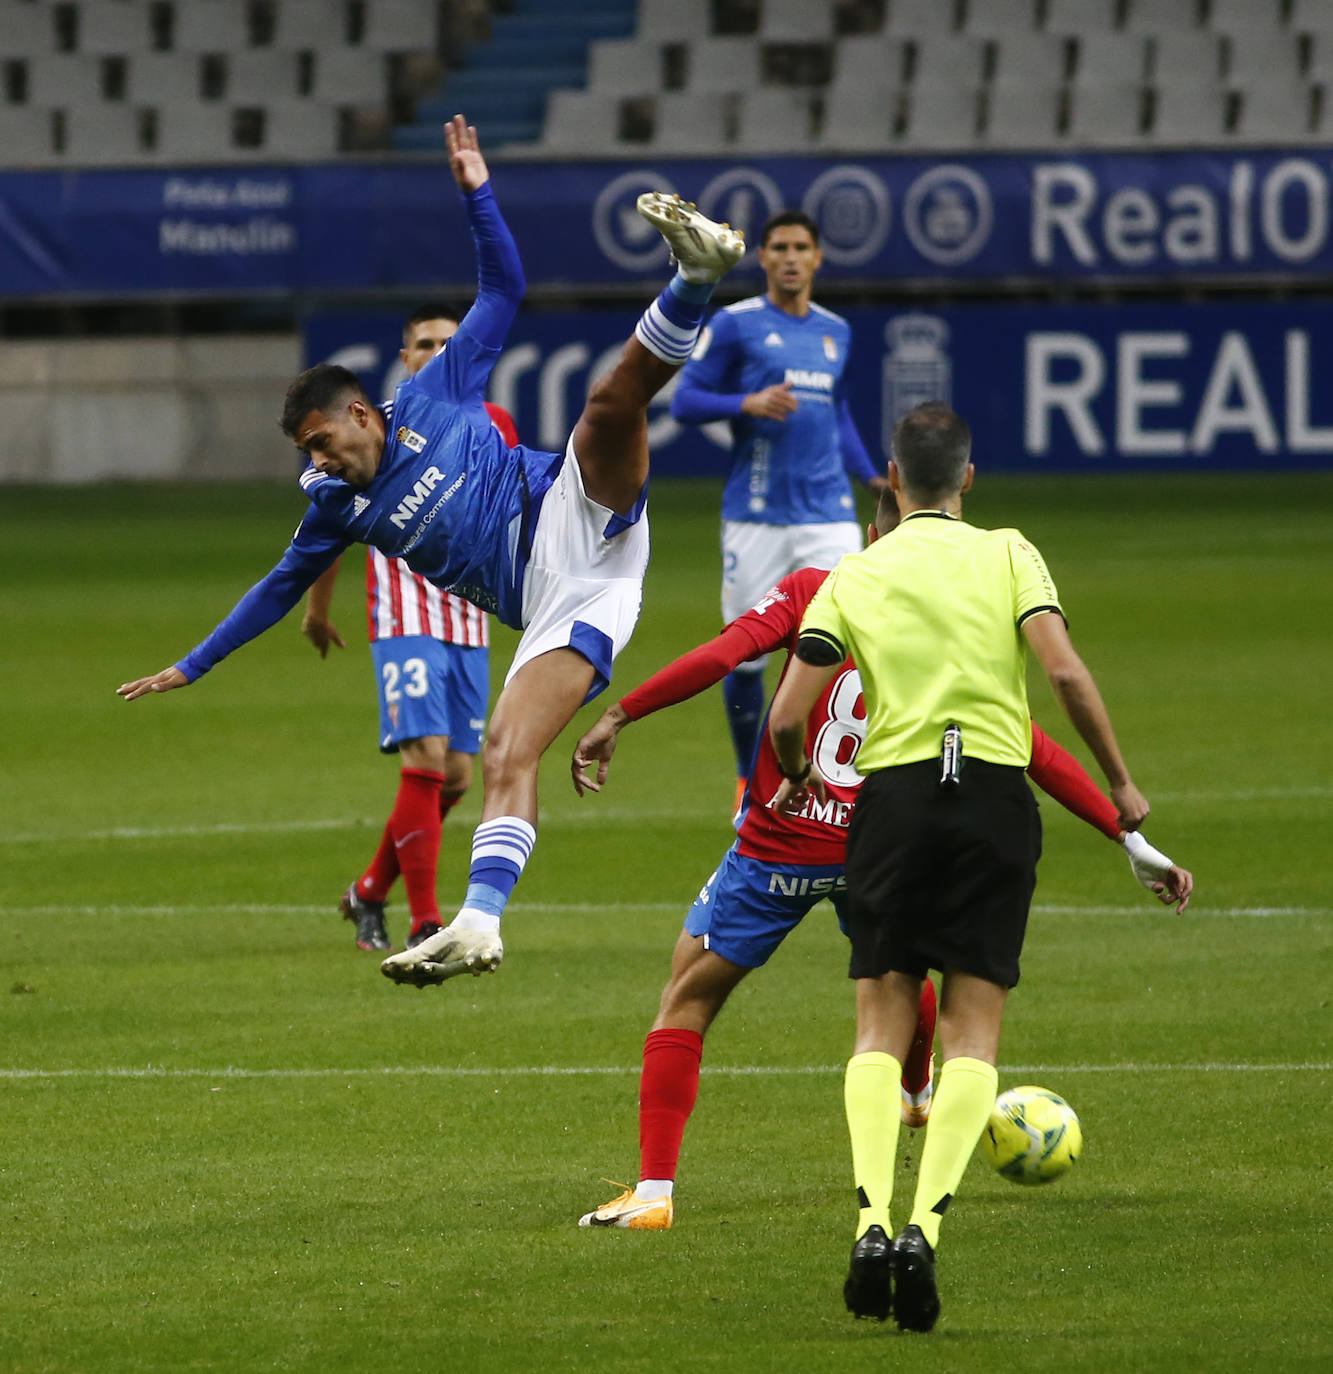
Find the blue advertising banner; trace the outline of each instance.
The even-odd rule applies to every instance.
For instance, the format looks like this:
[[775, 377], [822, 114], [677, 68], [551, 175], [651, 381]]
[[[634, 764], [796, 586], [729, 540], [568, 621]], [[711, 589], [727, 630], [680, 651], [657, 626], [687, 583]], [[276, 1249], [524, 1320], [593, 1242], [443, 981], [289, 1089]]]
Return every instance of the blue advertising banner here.
[[[633, 210], [636, 196], [647, 189], [676, 190], [715, 217], [755, 233], [770, 213], [796, 205], [822, 226], [826, 279], [892, 282], [1249, 279], [1333, 276], [1332, 157], [1323, 150], [1056, 155], [979, 155], [947, 161], [899, 156], [834, 163], [816, 158], [568, 163], [501, 162], [493, 169], [498, 194], [521, 248], [531, 284], [544, 287], [610, 288], [661, 275], [667, 259], [661, 240]], [[475, 267], [462, 206], [442, 161], [291, 167], [0, 173], [0, 296], [391, 289], [470, 286]], [[739, 271], [758, 279], [752, 254]]]
[[[870, 453], [886, 461], [894, 421], [921, 400], [946, 400], [973, 426], [978, 466], [990, 471], [1070, 471], [1274, 469], [1333, 465], [1333, 391], [1320, 383], [1333, 369], [1333, 317], [1319, 304], [1235, 302], [1220, 305], [972, 306], [929, 311], [862, 309], [845, 312], [854, 332], [849, 377], [852, 409]], [[490, 397], [513, 413], [523, 442], [552, 451], [562, 449], [592, 376], [612, 363], [637, 318], [636, 312], [618, 309], [577, 313], [521, 312], [492, 375]], [[315, 316], [306, 329], [309, 362], [333, 359], [358, 371], [374, 396], [390, 395], [400, 376], [401, 313]], [[649, 426], [656, 475], [719, 475], [726, 470], [727, 426], [695, 430], [669, 417], [669, 391], [655, 405]]]

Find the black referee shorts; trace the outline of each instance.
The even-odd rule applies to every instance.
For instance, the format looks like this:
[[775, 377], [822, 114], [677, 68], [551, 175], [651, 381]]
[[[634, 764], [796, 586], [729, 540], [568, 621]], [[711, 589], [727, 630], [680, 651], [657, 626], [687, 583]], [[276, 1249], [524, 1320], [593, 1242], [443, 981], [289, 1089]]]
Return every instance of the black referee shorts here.
[[1009, 988], [1019, 981], [1019, 961], [1041, 848], [1041, 829], [1037, 806], [1021, 769], [966, 758], [958, 785], [941, 787], [938, 759], [874, 772], [863, 782], [849, 828], [846, 865], [852, 978], [878, 977], [892, 970], [923, 978], [929, 969], [962, 971]]

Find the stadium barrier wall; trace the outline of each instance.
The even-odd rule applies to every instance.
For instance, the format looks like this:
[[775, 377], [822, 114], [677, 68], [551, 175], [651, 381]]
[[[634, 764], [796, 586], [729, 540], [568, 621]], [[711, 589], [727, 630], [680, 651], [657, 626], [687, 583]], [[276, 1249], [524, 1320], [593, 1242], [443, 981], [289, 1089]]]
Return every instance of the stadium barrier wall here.
[[73, 483], [110, 479], [294, 478], [299, 463], [277, 424], [285, 382], [302, 367], [299, 335], [245, 337], [0, 343], [0, 410], [6, 421], [0, 440], [0, 478], [8, 482]]
[[[1309, 148], [1086, 154], [983, 154], [952, 158], [872, 157], [842, 161], [812, 157], [591, 162], [503, 162], [494, 169], [497, 192], [522, 249], [533, 288], [613, 288], [660, 276], [667, 256], [660, 239], [633, 210], [642, 190], [677, 190], [712, 215], [753, 233], [774, 210], [800, 205], [821, 224], [828, 277], [889, 284], [934, 281], [1067, 283], [1296, 280], [1333, 277], [1333, 168], [1326, 149]], [[462, 204], [441, 159], [331, 165], [0, 173], [0, 297], [266, 291], [325, 291], [472, 286], [474, 270]]]

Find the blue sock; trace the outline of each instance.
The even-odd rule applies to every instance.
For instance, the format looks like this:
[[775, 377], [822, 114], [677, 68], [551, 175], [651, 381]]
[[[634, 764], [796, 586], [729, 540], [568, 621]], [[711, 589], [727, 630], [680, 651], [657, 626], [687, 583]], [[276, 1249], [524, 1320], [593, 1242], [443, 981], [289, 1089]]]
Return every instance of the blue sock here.
[[482, 822], [474, 832], [468, 886], [463, 905], [455, 924], [468, 925], [497, 925], [535, 843], [535, 827], [519, 817], [505, 816]]
[[764, 677], [762, 672], [735, 671], [729, 674], [723, 681], [723, 695], [737, 763], [737, 776], [749, 777], [757, 747], [764, 706]]
[[638, 321], [634, 332], [640, 343], [657, 357], [673, 365], [681, 365], [689, 359], [698, 336], [714, 283], [690, 283], [677, 272], [668, 285]]

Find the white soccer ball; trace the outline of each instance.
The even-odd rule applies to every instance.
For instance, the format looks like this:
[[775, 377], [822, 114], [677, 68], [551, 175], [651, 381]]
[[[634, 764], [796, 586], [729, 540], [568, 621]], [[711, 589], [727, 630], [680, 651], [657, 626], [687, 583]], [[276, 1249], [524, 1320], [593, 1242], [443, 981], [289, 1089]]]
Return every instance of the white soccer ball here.
[[1082, 1131], [1077, 1115], [1063, 1098], [1041, 1087], [1026, 1085], [1007, 1090], [997, 1098], [981, 1140], [982, 1150], [989, 1163], [1007, 1180], [1026, 1185], [1050, 1183], [1067, 1172], [1082, 1152]]

